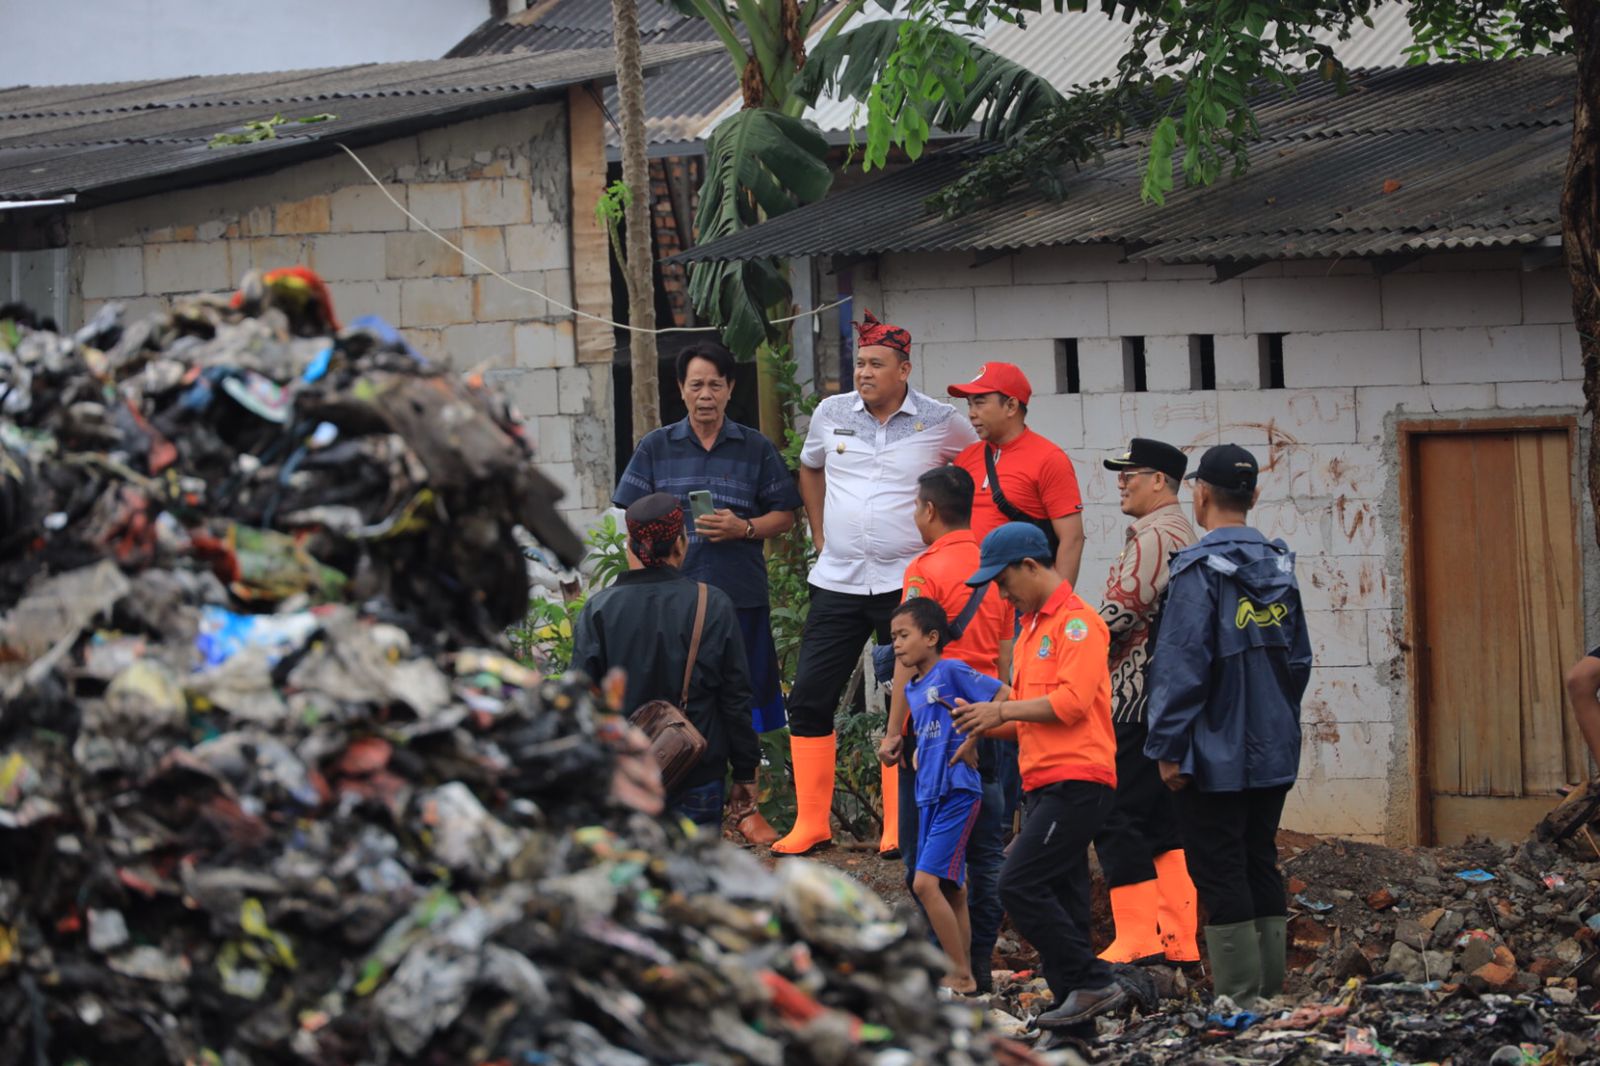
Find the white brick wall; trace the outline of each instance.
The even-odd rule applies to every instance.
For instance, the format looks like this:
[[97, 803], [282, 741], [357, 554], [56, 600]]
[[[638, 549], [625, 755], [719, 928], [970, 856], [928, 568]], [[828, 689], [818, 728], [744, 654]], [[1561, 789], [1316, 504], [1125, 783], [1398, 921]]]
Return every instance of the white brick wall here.
[[[394, 325], [422, 354], [460, 369], [480, 368], [530, 416], [538, 418], [546, 458], [566, 465], [565, 475], [574, 488], [565, 508], [573, 517], [592, 514], [612, 488], [610, 366], [577, 368], [572, 317], [537, 297], [509, 287], [406, 218], [384, 191], [485, 265], [569, 305], [572, 301], [571, 194], [567, 171], [568, 129], [563, 105], [543, 105], [365, 147], [361, 154], [385, 185], [376, 188], [343, 158], [318, 160], [236, 180], [103, 207], [72, 216], [70, 320], [76, 322], [114, 298], [135, 314], [153, 313], [184, 293], [228, 291], [250, 270], [308, 264], [325, 279], [343, 323], [374, 314]], [[1010, 281], [1009, 259], [994, 266]]]
[[1423, 379], [1430, 384], [1451, 384], [1505, 381], [1541, 381], [1559, 378], [1561, 374], [1560, 325], [1542, 325], [1425, 329], [1420, 332]]
[[1394, 329], [1508, 325], [1522, 322], [1522, 308], [1520, 275], [1509, 272], [1486, 272], [1482, 273], [1395, 273], [1382, 278], [1383, 328]]
[[983, 287], [974, 289], [976, 305], [976, 336], [983, 340], [1002, 340], [1104, 336], [1108, 331], [1106, 286], [1102, 284], [1071, 284], [1067, 285]]
[[[1421, 349], [1418, 330], [1361, 330], [1353, 329], [1323, 332], [1291, 332], [1284, 339], [1285, 385], [1291, 388], [1345, 385], [1358, 382], [1367, 385], [1417, 385], [1422, 383]], [[1363, 279], [1327, 279], [1343, 281]]]
[[[1219, 285], [1194, 268], [1123, 262], [1114, 248], [1039, 248], [974, 267], [972, 256], [888, 256], [880, 264], [882, 305], [865, 303], [912, 330], [919, 344], [919, 386], [932, 393], [971, 374], [985, 357], [1022, 364], [1035, 389], [1029, 424], [1070, 451], [1085, 501], [1086, 546], [1079, 590], [1097, 600], [1128, 521], [1118, 507], [1114, 480], [1099, 464], [1137, 435], [1169, 440], [1191, 453], [1227, 439], [1251, 448], [1265, 464], [1256, 524], [1294, 547], [1317, 660], [1305, 702], [1301, 779], [1286, 807], [1286, 827], [1375, 839], [1408, 832], [1410, 694], [1398, 665], [1405, 621], [1394, 491], [1400, 465], [1391, 428], [1396, 416], [1501, 416], [1529, 408], [1577, 411], [1582, 405], [1580, 357], [1563, 270], [1521, 271], [1513, 254], [1434, 256], [1407, 270], [1378, 277], [1363, 260], [1275, 265]], [[1217, 391], [1190, 391], [1189, 336], [1213, 334]], [[1054, 341], [1077, 340], [1081, 393], [1055, 396]], [[1283, 333], [1284, 390], [1262, 390], [1262, 333]], [[1122, 338], [1144, 338], [1148, 392], [1126, 392]]]
[[1338, 330], [1379, 329], [1382, 325], [1379, 285], [1376, 278], [1348, 277], [1244, 278], [1245, 330], [1254, 333], [1281, 333]]
[[1041, 340], [952, 343], [928, 342], [919, 345], [922, 391], [940, 398], [946, 398], [948, 385], [969, 381], [977, 375], [982, 365], [989, 360], [1009, 362], [1020, 367], [1037, 390], [1053, 390], [1055, 382], [1055, 345], [1053, 340]]
[[914, 338], [949, 342], [972, 341], [976, 339], [974, 290], [970, 288], [924, 289], [913, 291], [883, 291], [883, 309], [877, 313], [880, 320], [893, 322], [909, 330]]
[[1081, 390], [1085, 393], [1121, 393], [1125, 386], [1124, 347], [1122, 340], [1117, 338], [1090, 338], [1079, 339], [1077, 348], [1079, 361]]
[[145, 292], [143, 251], [138, 248], [87, 249], [83, 257], [83, 270], [82, 295], [91, 299], [139, 296]]
[[1178, 336], [1156, 336], [1145, 338], [1146, 382], [1149, 392], [1169, 392], [1188, 391], [1192, 386], [1190, 339], [1188, 335]]
[[1216, 283], [1200, 280], [1147, 282], [1117, 282], [1108, 284], [1110, 333], [1119, 336], [1175, 335], [1193, 333], [1244, 333], [1244, 308], [1239, 281]]

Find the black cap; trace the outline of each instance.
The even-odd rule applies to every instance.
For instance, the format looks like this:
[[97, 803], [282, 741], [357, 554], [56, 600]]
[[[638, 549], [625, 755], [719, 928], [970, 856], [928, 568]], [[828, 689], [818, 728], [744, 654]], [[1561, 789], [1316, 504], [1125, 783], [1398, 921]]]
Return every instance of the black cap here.
[[1104, 468], [1111, 470], [1122, 470], [1140, 468], [1154, 469], [1175, 479], [1182, 479], [1187, 468], [1187, 457], [1179, 448], [1161, 441], [1136, 437], [1131, 440], [1128, 450], [1118, 457], [1103, 461]]
[[1253, 491], [1256, 487], [1259, 468], [1257, 461], [1250, 452], [1235, 444], [1223, 444], [1208, 449], [1203, 455], [1195, 472], [1189, 475], [1189, 479], [1198, 479], [1216, 487], [1241, 492]]

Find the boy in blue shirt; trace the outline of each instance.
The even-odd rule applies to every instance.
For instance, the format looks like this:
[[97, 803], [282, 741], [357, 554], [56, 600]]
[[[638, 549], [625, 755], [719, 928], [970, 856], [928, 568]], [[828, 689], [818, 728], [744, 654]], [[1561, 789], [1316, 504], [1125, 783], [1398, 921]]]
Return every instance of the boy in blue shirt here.
[[895, 656], [912, 674], [905, 691], [915, 737], [915, 796], [918, 809], [918, 851], [912, 888], [952, 966], [943, 983], [955, 993], [972, 994], [976, 989], [969, 948], [971, 938], [965, 884], [965, 849], [978, 813], [983, 786], [977, 766], [975, 746], [961, 752], [964, 736], [955, 730], [951, 714], [957, 702], [978, 703], [993, 700], [1004, 686], [961, 661], [940, 657], [949, 636], [950, 622], [944, 609], [934, 599], [917, 597], [906, 601], [891, 615], [890, 628]]

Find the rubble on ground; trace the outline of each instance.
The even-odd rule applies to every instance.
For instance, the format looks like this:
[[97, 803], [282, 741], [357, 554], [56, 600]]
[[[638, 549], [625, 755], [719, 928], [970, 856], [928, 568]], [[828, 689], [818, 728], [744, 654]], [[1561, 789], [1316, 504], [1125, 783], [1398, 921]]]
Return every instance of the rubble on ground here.
[[662, 796], [638, 736], [578, 681], [544, 678], [505, 656], [502, 629], [526, 610], [528, 580], [514, 531], [523, 526], [569, 564], [578, 550], [509, 410], [488, 392], [420, 360], [382, 323], [360, 323], [329, 338], [301, 292], [252, 280], [237, 301], [201, 297], [139, 322], [108, 308], [73, 338], [29, 331], [0, 349], [0, 1024], [0, 1063], [346, 1064], [365, 1063], [735, 1064], [1043, 1062], [985, 1027], [983, 1007], [937, 1000], [941, 956], [874, 894], [828, 868], [798, 859], [767, 871], [754, 856], [657, 816]]
[[[1533, 837], [1516, 847], [1478, 841], [1452, 848], [1402, 848], [1284, 834], [1279, 847], [1290, 896], [1289, 976], [1284, 997], [1246, 1011], [1210, 999], [1200, 968], [1149, 967], [1162, 999], [1158, 1008], [1046, 1038], [1041, 1046], [1071, 1048], [1087, 1062], [1112, 1064], [1369, 1062], [1483, 1064], [1574, 1064], [1600, 1060], [1600, 854], [1578, 833], [1562, 846]], [[1048, 1006], [1048, 993], [1035, 971], [997, 972], [993, 1024], [1000, 1033], [1020, 1033], [1027, 1017]]]

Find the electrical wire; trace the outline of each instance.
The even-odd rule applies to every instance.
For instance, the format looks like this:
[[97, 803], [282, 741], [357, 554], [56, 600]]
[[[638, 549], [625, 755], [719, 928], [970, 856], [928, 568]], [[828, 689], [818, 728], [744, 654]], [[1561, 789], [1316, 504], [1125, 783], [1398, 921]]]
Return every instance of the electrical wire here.
[[[540, 298], [550, 305], [603, 325], [633, 333], [650, 334], [717, 332], [718, 326], [685, 327], [676, 326], [650, 329], [644, 329], [622, 323], [572, 307], [538, 290], [514, 281], [504, 274], [478, 259], [432, 228], [393, 196], [385, 185], [351, 149], [339, 142], [338, 147], [346, 153], [385, 197], [413, 223], [473, 264], [512, 288]], [[771, 320], [773, 324], [782, 324], [821, 314], [849, 302], [851, 297], [845, 297], [826, 305], [794, 315]]]

